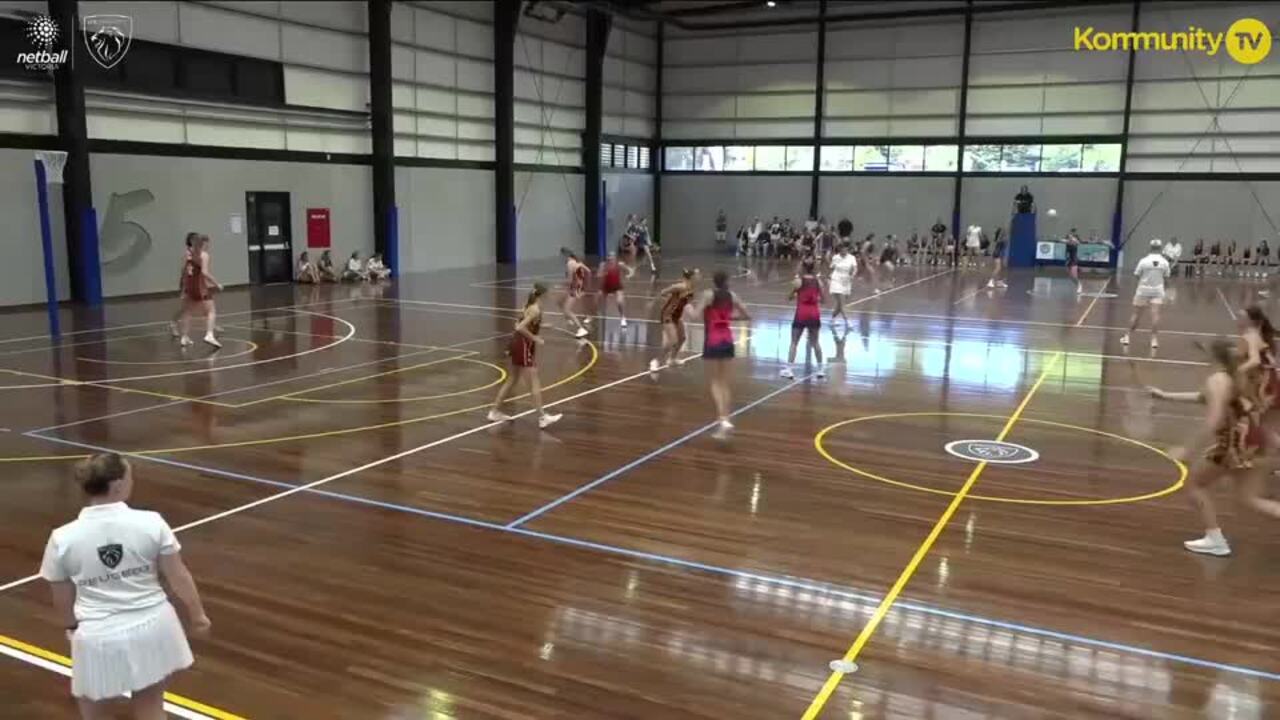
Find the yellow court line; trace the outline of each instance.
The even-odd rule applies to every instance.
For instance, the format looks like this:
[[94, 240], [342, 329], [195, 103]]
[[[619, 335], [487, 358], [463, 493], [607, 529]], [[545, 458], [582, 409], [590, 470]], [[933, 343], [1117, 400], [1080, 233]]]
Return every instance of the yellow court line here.
[[[897, 600], [899, 596], [971, 490], [987, 466], [987, 462], [983, 461], [977, 464], [948, 506], [876, 609], [874, 613], [843, 657], [844, 663], [852, 663], [859, 655]], [[1008, 436], [1030, 402], [1062, 356], [1059, 352], [1049, 360], [1036, 381], [1010, 416], [995, 441], [1002, 442]], [[840, 683], [846, 673], [840, 670], [833, 670], [831, 674], [802, 716], [803, 720], [815, 720]]]
[[[72, 668], [72, 659], [57, 653], [4, 635], [0, 635], [0, 644], [10, 648], [67, 668]], [[243, 717], [189, 698], [166, 691], [164, 698], [169, 703], [207, 715], [218, 720], [248, 720]]]
[[[272, 444], [308, 440], [404, 426], [459, 415], [490, 408], [491, 402], [441, 413], [364, 426], [288, 436], [195, 446], [127, 451], [129, 455], [147, 455], [175, 454], [190, 452]], [[543, 393], [576, 380], [591, 370], [598, 362], [601, 353], [594, 342], [585, 341], [593, 354], [589, 362], [570, 375], [542, 388]], [[0, 457], [0, 463], [63, 460], [78, 460], [88, 458], [89, 454], [50, 456], [18, 456]], [[529, 392], [509, 398], [509, 402], [529, 397]]]
[[[312, 393], [319, 389], [308, 389], [295, 394], [280, 396], [276, 399], [293, 402], [324, 404], [384, 404], [414, 402], [443, 399], [479, 392], [493, 387], [506, 381], [508, 374], [507, 370], [491, 362], [473, 359], [467, 355], [460, 355], [455, 357], [447, 358], [436, 362], [460, 361], [484, 366], [497, 371], [497, 377], [488, 383], [467, 389], [433, 395], [385, 399], [322, 399], [301, 397], [301, 395]], [[416, 369], [411, 367], [395, 372], [401, 372]], [[357, 382], [363, 378], [351, 382]]]
[[[0, 372], [22, 376], [53, 381], [52, 383], [29, 387], [76, 387], [85, 386], [100, 389], [156, 397], [168, 400], [194, 402], [229, 408], [233, 408], [238, 406], [225, 403], [164, 393], [136, 388], [106, 384], [96, 381], [86, 381], [72, 380], [25, 371], [14, 370], [7, 368], [0, 368]], [[0, 386], [0, 389], [15, 389], [22, 386]]]
[[217, 349], [204, 357], [175, 360], [151, 361], [138, 361], [104, 360], [80, 356], [75, 357], [76, 361], [108, 365], [166, 365], [187, 364], [220, 360], [228, 360], [251, 354], [259, 349], [258, 344], [244, 339], [224, 336], [222, 341], [229, 341], [233, 340], [248, 345], [246, 349], [230, 355], [221, 355]]
[[[254, 327], [241, 324], [230, 324], [223, 327], [252, 332], [279, 333], [283, 334], [322, 339], [336, 339], [340, 336], [326, 334], [285, 330], [272, 327]], [[427, 350], [432, 349], [445, 349], [443, 347], [388, 340], [380, 340], [352, 337], [348, 342], [388, 345]], [[381, 307], [381, 305], [370, 305], [365, 307]], [[270, 318], [274, 319], [288, 319], [286, 318]]]
[[[1174, 483], [1162, 489], [1134, 496], [1107, 498], [1068, 500], [1048, 500], [1028, 498], [1015, 498], [969, 494], [970, 499], [1010, 504], [1058, 506], [1089, 506], [1134, 503], [1159, 498], [1176, 492], [1183, 487], [1188, 473], [1187, 465], [1173, 458], [1166, 451], [1142, 441], [1089, 427], [1033, 418], [1023, 418], [1022, 422], [1080, 431], [1114, 439], [1140, 447], [1170, 460], [1178, 470], [1178, 477]], [[876, 420], [915, 417], [968, 417], [988, 419], [1004, 419], [1004, 416], [976, 413], [948, 412], [909, 412], [868, 415], [836, 423], [825, 428], [815, 437], [815, 445], [819, 453], [830, 462], [855, 474], [898, 487], [950, 497], [956, 494], [951, 491], [887, 478], [848, 464], [833, 456], [825, 447], [825, 438], [832, 431], [853, 423]]]
[[1097, 302], [1110, 284], [1112, 278], [1108, 278], [1103, 284], [1098, 291], [1095, 292], [1092, 300], [1074, 326], [1078, 328], [1083, 326], [1084, 322], [1093, 309]]

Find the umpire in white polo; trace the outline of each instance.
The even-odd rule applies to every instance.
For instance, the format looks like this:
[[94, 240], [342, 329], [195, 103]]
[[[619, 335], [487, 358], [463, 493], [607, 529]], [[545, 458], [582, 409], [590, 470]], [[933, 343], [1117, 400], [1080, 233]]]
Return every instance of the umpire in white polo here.
[[180, 546], [172, 529], [158, 513], [131, 509], [125, 502], [131, 494], [133, 481], [130, 465], [118, 453], [95, 455], [77, 467], [76, 476], [89, 501], [76, 520], [55, 530], [48, 541], [40, 575], [51, 584], [54, 606], [69, 634], [72, 651], [72, 691], [86, 720], [104, 717], [107, 710], [103, 702], [132, 693], [131, 712], [138, 720], [164, 719], [163, 698], [168, 677], [192, 665], [193, 658], [183, 627], [161, 584], [162, 576], [184, 608], [193, 634], [204, 634], [211, 628], [194, 581], [180, 557]]

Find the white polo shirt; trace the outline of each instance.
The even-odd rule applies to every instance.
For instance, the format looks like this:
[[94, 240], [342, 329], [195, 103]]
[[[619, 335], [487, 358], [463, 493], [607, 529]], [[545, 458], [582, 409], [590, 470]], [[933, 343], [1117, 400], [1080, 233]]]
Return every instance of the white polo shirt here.
[[79, 622], [101, 620], [123, 611], [141, 610], [166, 602], [166, 595], [160, 581], [157, 562], [160, 555], [180, 552], [180, 546], [173, 531], [158, 513], [133, 509], [121, 502], [85, 507], [76, 520], [53, 531], [46, 548], [40, 573], [43, 578], [52, 582], [72, 580], [76, 588], [75, 615]]
[[1165, 292], [1165, 280], [1170, 274], [1170, 266], [1168, 260], [1158, 252], [1152, 252], [1140, 260], [1135, 268], [1134, 273], [1139, 279], [1136, 295], [1144, 297], [1163, 297]]

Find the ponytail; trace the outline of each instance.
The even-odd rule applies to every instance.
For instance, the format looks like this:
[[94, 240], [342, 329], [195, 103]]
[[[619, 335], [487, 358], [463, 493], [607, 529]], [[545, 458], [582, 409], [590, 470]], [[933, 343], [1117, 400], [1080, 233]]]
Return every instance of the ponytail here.
[[546, 285], [540, 282], [536, 282], [528, 296], [524, 307], [527, 309], [538, 301], [547, 291]]

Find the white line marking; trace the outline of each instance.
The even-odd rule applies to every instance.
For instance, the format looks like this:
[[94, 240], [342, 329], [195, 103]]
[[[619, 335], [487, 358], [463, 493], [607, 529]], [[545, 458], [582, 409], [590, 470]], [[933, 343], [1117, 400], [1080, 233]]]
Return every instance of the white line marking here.
[[1236, 313], [1228, 301], [1220, 288], [1216, 289], [1217, 294], [1226, 310], [1232, 320], [1236, 320]]
[[980, 285], [980, 286], [971, 292], [962, 296], [953, 303], [953, 306], [958, 305], [978, 295], [985, 287]]

